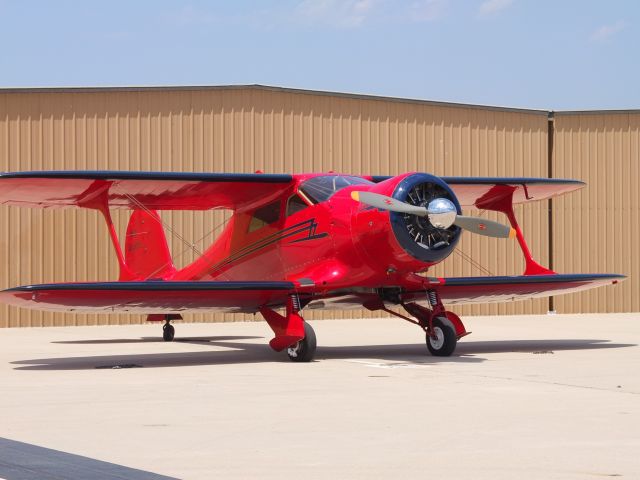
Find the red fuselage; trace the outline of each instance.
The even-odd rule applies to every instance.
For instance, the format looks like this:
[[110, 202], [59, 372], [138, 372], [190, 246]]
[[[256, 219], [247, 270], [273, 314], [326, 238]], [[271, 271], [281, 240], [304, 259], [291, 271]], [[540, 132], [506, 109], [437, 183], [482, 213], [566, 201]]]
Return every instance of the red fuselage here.
[[316, 202], [305, 189], [305, 182], [321, 176], [333, 178], [337, 175], [312, 175], [297, 175], [294, 187], [265, 207], [264, 204], [235, 213], [218, 239], [198, 260], [176, 273], [171, 280], [249, 280], [259, 278], [263, 280], [292, 280], [310, 279], [322, 289], [333, 290], [359, 285], [363, 287], [379, 287], [403, 284], [411, 273], [425, 270], [435, 262], [425, 262], [414, 257], [399, 244], [391, 226], [389, 212], [363, 206], [351, 198], [351, 192], [355, 190], [391, 195], [399, 183], [413, 174], [406, 174], [377, 183], [363, 181], [359, 184], [345, 186], [327, 194], [327, 200]]

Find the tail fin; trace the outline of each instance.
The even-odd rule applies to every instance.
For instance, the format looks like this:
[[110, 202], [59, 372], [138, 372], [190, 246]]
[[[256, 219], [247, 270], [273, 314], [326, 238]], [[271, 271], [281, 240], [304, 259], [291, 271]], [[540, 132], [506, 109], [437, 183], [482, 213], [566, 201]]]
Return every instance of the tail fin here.
[[161, 220], [157, 212], [153, 210], [134, 210], [129, 221], [126, 234], [125, 249], [125, 261], [129, 270], [138, 279], [167, 279], [173, 276], [176, 270], [173, 264]]

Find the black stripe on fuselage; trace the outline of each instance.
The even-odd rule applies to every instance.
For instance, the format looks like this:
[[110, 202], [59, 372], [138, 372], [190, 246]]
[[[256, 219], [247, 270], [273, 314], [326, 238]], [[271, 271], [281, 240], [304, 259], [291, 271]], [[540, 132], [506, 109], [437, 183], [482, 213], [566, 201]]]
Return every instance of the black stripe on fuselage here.
[[251, 244], [239, 250], [220, 262], [211, 267], [206, 273], [209, 275], [219, 269], [224, 267], [249, 255], [278, 242], [306, 231], [308, 236], [289, 242], [294, 243], [323, 238], [329, 235], [325, 232], [317, 234], [315, 233], [318, 225], [315, 221], [315, 218], [311, 218], [270, 235]]

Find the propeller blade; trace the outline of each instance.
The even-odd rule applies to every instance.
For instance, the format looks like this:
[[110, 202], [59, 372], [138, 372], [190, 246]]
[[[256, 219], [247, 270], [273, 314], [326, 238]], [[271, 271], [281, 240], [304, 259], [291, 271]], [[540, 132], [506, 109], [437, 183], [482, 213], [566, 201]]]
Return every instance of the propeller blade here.
[[513, 238], [516, 232], [513, 228], [494, 221], [480, 218], [458, 215], [455, 220], [454, 224], [470, 232], [490, 237], [501, 238]]
[[[351, 194], [352, 199], [365, 204], [379, 209], [396, 212], [411, 214], [422, 217], [428, 216], [429, 212], [427, 208], [408, 204], [390, 197], [370, 192], [360, 191], [353, 191]], [[454, 224], [472, 233], [497, 238], [513, 238], [515, 235], [515, 230], [510, 227], [494, 221], [475, 217], [456, 215]], [[431, 222], [437, 225], [433, 219]]]
[[427, 209], [423, 207], [411, 205], [397, 200], [390, 197], [370, 192], [358, 191], [353, 191], [351, 194], [352, 199], [365, 204], [376, 208], [395, 212], [411, 214], [423, 217], [427, 215]]

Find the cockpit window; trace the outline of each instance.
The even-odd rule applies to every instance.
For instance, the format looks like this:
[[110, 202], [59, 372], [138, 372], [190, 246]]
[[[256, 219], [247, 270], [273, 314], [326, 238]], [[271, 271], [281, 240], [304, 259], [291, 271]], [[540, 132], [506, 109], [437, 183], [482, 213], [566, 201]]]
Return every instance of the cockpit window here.
[[356, 185], [369, 185], [374, 183], [360, 177], [335, 175], [327, 175], [312, 178], [306, 181], [301, 185], [300, 190], [315, 203], [326, 201], [335, 193], [340, 190], [349, 186]]
[[308, 207], [308, 206], [298, 195], [294, 195], [288, 199], [287, 206], [286, 215], [287, 217], [304, 209]]
[[262, 207], [256, 210], [249, 224], [248, 231], [250, 233], [277, 221], [280, 216], [280, 201], [278, 200]]

